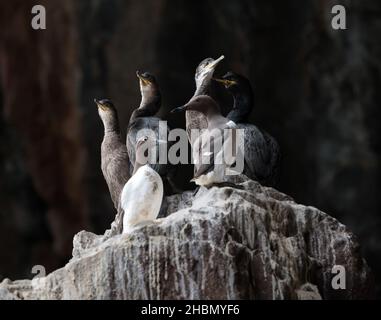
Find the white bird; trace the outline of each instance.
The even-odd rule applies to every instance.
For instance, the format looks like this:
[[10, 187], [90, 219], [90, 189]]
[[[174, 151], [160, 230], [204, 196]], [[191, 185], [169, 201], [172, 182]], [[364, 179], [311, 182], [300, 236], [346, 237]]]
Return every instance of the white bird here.
[[162, 179], [158, 173], [147, 164], [148, 160], [145, 156], [146, 152], [156, 144], [156, 142], [146, 136], [142, 136], [136, 143], [136, 157], [133, 175], [125, 185], [121, 194], [121, 206], [124, 212], [123, 223], [123, 234], [130, 233], [135, 227], [156, 219], [159, 213], [161, 206], [164, 192]]

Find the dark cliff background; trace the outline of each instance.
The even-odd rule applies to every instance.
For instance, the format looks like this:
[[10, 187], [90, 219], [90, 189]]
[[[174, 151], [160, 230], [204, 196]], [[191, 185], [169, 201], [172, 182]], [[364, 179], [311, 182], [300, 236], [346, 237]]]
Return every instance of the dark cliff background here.
[[[39, 0], [0, 0], [0, 278], [32, 278], [31, 269], [35, 264], [44, 265], [48, 271], [63, 265], [70, 255], [72, 235], [83, 228], [99, 233], [108, 228], [115, 214], [100, 168], [100, 144], [104, 131], [92, 98], [110, 97], [119, 109], [121, 123], [124, 128], [132, 111], [138, 105], [140, 97], [135, 70], [148, 70], [157, 75], [163, 94], [163, 117], [172, 107], [185, 103], [194, 92], [193, 74], [196, 66], [205, 57], [227, 56], [216, 72], [219, 76], [229, 70], [237, 71], [249, 77], [255, 87], [256, 105], [250, 120], [269, 131], [280, 143], [283, 153], [282, 177], [279, 189], [295, 198], [298, 202], [318, 207], [350, 227], [359, 238], [365, 257], [381, 283], [381, 217], [380, 213], [381, 155], [381, 40], [381, 2], [376, 0], [340, 1], [319, 0], [259, 1], [190, 1], [150, 0], [136, 1], [114, 0]], [[334, 4], [344, 4], [347, 10], [347, 31], [334, 31], [331, 27], [331, 9]], [[34, 4], [43, 4], [47, 10], [47, 31], [36, 31], [31, 28], [31, 9]], [[173, 125], [184, 126], [184, 119], [168, 117]], [[232, 102], [224, 92], [219, 92], [225, 106]]]

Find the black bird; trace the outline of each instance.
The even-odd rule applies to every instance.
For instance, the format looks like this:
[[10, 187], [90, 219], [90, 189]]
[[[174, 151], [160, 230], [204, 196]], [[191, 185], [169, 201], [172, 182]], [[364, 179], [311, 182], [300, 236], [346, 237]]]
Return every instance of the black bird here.
[[[131, 115], [127, 130], [127, 136], [126, 143], [130, 161], [130, 173], [132, 174], [135, 162], [136, 144], [140, 137], [145, 135], [144, 130], [151, 130], [154, 132], [158, 131], [160, 119], [161, 118], [155, 117], [161, 106], [161, 93], [157, 82], [154, 76], [147, 72], [141, 74], [138, 70], [136, 73], [139, 79], [141, 95], [141, 104]], [[137, 136], [139, 132], [140, 136]]]
[[126, 143], [130, 162], [130, 174], [132, 175], [136, 158], [136, 146], [139, 139], [144, 136], [148, 136], [151, 140], [156, 141], [157, 158], [152, 160], [149, 164], [154, 170], [160, 174], [164, 182], [166, 195], [178, 190], [173, 182], [173, 176], [175, 171], [175, 167], [169, 163], [159, 163], [160, 152], [164, 152], [168, 153], [169, 146], [167, 139], [169, 133], [169, 129], [167, 126], [167, 132], [164, 131], [165, 127], [160, 127], [160, 123], [161, 119], [155, 115], [159, 110], [161, 106], [161, 92], [156, 78], [151, 74], [147, 72], [141, 73], [138, 70], [136, 73], [139, 80], [142, 99], [139, 107], [132, 113], [127, 130], [127, 139]]
[[244, 123], [248, 118], [253, 108], [254, 102], [254, 96], [252, 87], [249, 80], [243, 76], [232, 72], [228, 72], [220, 79], [214, 78], [212, 79], [223, 84], [224, 86], [233, 97], [234, 101], [232, 110], [228, 113], [227, 118], [237, 123]]
[[227, 116], [227, 118], [233, 121], [237, 124], [237, 128], [246, 130], [244, 136], [245, 156], [245, 165], [244, 174], [250, 178], [259, 181], [262, 185], [274, 187], [277, 186], [279, 179], [281, 154], [279, 146], [277, 142], [271, 135], [252, 124], [245, 123], [247, 120], [253, 108], [254, 100], [253, 90], [249, 80], [241, 75], [231, 72], [229, 72], [220, 79], [213, 79], [218, 82], [222, 83], [234, 99], [233, 108]]
[[[200, 63], [196, 69], [195, 76], [196, 90], [193, 97], [201, 95], [210, 95], [210, 88], [212, 79], [215, 69], [220, 62], [225, 58], [222, 56], [215, 60], [212, 58], [206, 58]], [[190, 133], [192, 129], [203, 129], [207, 128], [205, 116], [201, 113], [189, 110], [190, 111], [186, 111], [186, 129], [189, 141], [192, 145], [192, 141], [190, 139]]]
[[99, 115], [104, 125], [104, 137], [101, 146], [101, 168], [109, 190], [115, 208], [118, 209], [120, 201], [120, 195], [124, 186], [130, 177], [129, 170], [129, 159], [126, 146], [122, 140], [120, 130], [117, 111], [113, 103], [107, 99], [99, 100], [93, 99], [97, 106]]

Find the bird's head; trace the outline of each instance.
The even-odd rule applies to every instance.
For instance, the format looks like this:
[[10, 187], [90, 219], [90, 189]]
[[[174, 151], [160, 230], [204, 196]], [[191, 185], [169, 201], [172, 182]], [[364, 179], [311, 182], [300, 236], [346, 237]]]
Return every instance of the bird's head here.
[[217, 112], [221, 111], [218, 105], [214, 99], [209, 96], [205, 95], [201, 95], [193, 98], [186, 104], [182, 106], [175, 108], [171, 110], [171, 113], [175, 113], [183, 111], [197, 111], [206, 114], [210, 113], [212, 111]]
[[139, 79], [141, 93], [144, 94], [149, 92], [153, 92], [157, 90], [158, 88], [158, 84], [155, 77], [151, 73], [147, 72], [144, 72], [136, 71], [136, 74]]
[[104, 99], [100, 100], [94, 99], [94, 101], [96, 104], [98, 108], [98, 112], [102, 119], [106, 116], [112, 116], [115, 114], [116, 110], [116, 109], [112, 101], [108, 99]]
[[229, 92], [234, 93], [241, 91], [245, 91], [250, 90], [251, 92], [251, 86], [249, 80], [243, 76], [233, 72], [230, 71], [220, 78], [213, 78], [216, 82], [221, 83]]
[[196, 84], [199, 86], [200, 85], [206, 80], [211, 80], [212, 77], [216, 67], [224, 58], [223, 54], [221, 57], [217, 59], [209, 58], [204, 59], [198, 66], [196, 70], [195, 77]]
[[105, 129], [105, 131], [119, 131], [119, 125], [118, 120], [117, 111], [114, 105], [111, 100], [107, 99], [103, 99], [101, 100], [93, 99], [97, 106], [98, 112], [98, 113], [104, 125]]

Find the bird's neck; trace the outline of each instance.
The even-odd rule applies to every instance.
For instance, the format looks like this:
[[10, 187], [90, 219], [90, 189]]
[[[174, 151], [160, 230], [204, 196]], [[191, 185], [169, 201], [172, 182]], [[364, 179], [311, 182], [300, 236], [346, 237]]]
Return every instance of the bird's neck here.
[[223, 122], [225, 119], [222, 115], [219, 109], [208, 109], [204, 114], [206, 117], [208, 125], [208, 128], [212, 128], [216, 126], [216, 124]]
[[119, 117], [115, 114], [107, 114], [103, 116], [102, 119], [104, 125], [104, 129], [105, 135], [108, 134], [120, 134], [120, 128], [118, 118]]
[[139, 169], [140, 168], [145, 165], [143, 164], [141, 164], [137, 161], [135, 161], [134, 169], [132, 175], [134, 175]]
[[194, 97], [202, 95], [209, 95], [210, 93], [210, 91], [211, 79], [205, 78], [203, 79], [199, 79], [201, 80], [196, 79], [196, 90], [194, 94]]
[[153, 113], [153, 115], [157, 113], [160, 107], [161, 101], [161, 95], [157, 92], [152, 92], [143, 94], [142, 93], [142, 97], [139, 109], [144, 109], [148, 110]]
[[236, 93], [232, 93], [234, 101], [233, 108], [229, 113], [227, 116], [228, 119], [233, 121], [236, 122], [241, 122], [248, 119], [247, 118], [251, 113], [253, 106], [253, 97], [252, 93], [248, 92], [234, 92]]
[[159, 111], [161, 103], [161, 99], [160, 95], [151, 95], [147, 96], [143, 95], [142, 98], [141, 103], [138, 109], [137, 109], [133, 112], [131, 118], [130, 122], [131, 121], [139, 117], [149, 117], [153, 116]]

